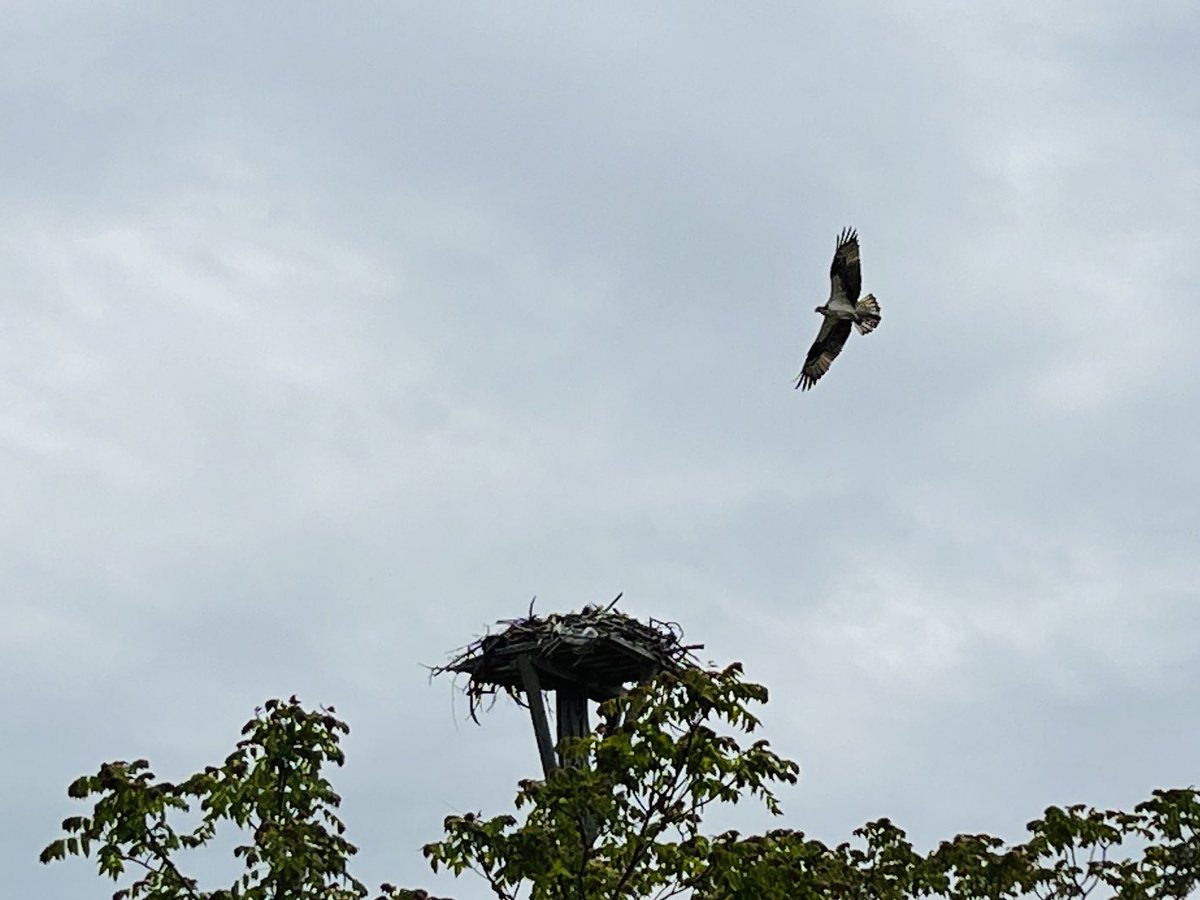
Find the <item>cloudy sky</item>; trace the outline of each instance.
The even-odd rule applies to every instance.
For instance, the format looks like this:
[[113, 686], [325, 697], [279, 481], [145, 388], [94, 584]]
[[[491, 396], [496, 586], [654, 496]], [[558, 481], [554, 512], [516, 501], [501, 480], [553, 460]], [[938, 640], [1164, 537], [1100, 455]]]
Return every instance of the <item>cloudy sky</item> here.
[[[837, 842], [869, 817], [891, 816], [923, 846], [965, 830], [1014, 836], [1049, 803], [1135, 804], [1155, 787], [1198, 783], [1200, 634], [1200, 311], [1200, 19], [1192, 2], [652, 4], [172, 4], [6, 0], [0, 43], [0, 466], [0, 698], [4, 705], [0, 862], [15, 895], [64, 900], [112, 894], [83, 861], [40, 868], [35, 855], [71, 813], [64, 786], [105, 759], [148, 756], [161, 776], [178, 777], [224, 757], [257, 703], [280, 694], [333, 705], [351, 723], [347, 767], [336, 774], [361, 877], [482, 898], [482, 885], [432, 877], [418, 851], [452, 811], [508, 812], [516, 781], [539, 770], [526, 712], [503, 701], [476, 727], [452, 684], [424, 671], [500, 618], [607, 601], [623, 590], [625, 612], [678, 621], [717, 664], [737, 660], [772, 691], [765, 736], [804, 768], [782, 823]], [[864, 283], [884, 307], [880, 330], [852, 341], [824, 380], [806, 395], [790, 386], [817, 327], [835, 235], [846, 224], [861, 231]], [[766, 817], [738, 809], [742, 827], [767, 828]]]

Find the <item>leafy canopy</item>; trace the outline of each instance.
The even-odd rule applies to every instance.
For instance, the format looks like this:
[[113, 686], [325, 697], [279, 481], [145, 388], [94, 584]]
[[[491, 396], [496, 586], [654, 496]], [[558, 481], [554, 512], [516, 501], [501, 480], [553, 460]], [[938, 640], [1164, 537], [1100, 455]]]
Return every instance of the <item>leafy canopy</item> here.
[[[772, 787], [797, 780], [798, 765], [774, 753], [764, 739], [746, 743], [760, 723], [747, 707], [767, 702], [767, 688], [744, 680], [739, 664], [717, 671], [689, 670], [661, 677], [599, 707], [604, 723], [590, 736], [569, 741], [560, 749], [567, 764], [548, 779], [520, 782], [514, 815], [463, 814], [446, 818], [443, 838], [423, 848], [433, 869], [477, 873], [499, 900], [577, 900], [690, 897], [699, 900], [794, 900], [844, 898], [1082, 898], [1090, 895], [1159, 900], [1187, 897], [1200, 883], [1200, 796], [1195, 789], [1161, 790], [1129, 812], [1053, 806], [1028, 826], [1028, 840], [1011, 846], [990, 835], [960, 835], [923, 854], [886, 818], [856, 830], [853, 841], [831, 847], [788, 828], [745, 837], [732, 831], [711, 836], [702, 829], [705, 811], [715, 803], [753, 799], [777, 816], [781, 812]], [[66, 818], [62, 836], [44, 849], [42, 862], [94, 854], [100, 874], [128, 883], [113, 895], [118, 900], [317, 900], [361, 900], [371, 892], [346, 869], [354, 850], [336, 813], [340, 800], [323, 774], [327, 763], [344, 764], [339, 738], [349, 730], [330, 707], [308, 711], [295, 699], [268, 701], [243, 728], [243, 738], [221, 766], [211, 766], [177, 784], [156, 780], [146, 760], [109, 762], [69, 785], [70, 797], [93, 800], [90, 815]], [[206, 846], [222, 821], [240, 828], [245, 840], [233, 850], [245, 869], [230, 886], [205, 890], [183, 870], [185, 851]], [[427, 893], [382, 885], [378, 900], [417, 900]], [[200, 822], [190, 829], [174, 824], [189, 810]]]

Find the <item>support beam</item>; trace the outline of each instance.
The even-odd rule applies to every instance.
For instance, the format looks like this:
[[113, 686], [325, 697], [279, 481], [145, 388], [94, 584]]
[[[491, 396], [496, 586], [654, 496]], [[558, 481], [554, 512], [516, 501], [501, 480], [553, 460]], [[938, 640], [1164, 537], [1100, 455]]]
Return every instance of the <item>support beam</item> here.
[[[580, 686], [572, 687], [559, 687], [556, 692], [556, 717], [557, 731], [560, 749], [559, 764], [564, 767], [586, 766], [588, 762], [585, 754], [574, 755], [560, 750], [564, 739], [586, 737], [591, 733], [588, 718], [588, 696]], [[586, 845], [589, 849], [594, 843], [598, 834], [598, 829], [595, 816], [590, 810], [584, 810], [580, 823]]]
[[[565, 738], [581, 738], [590, 734], [588, 718], [588, 699], [583, 690], [561, 687], [556, 692], [556, 713], [557, 735], [559, 743]], [[560, 755], [559, 764], [565, 766], [576, 763]]]
[[525, 694], [529, 708], [545, 778], [549, 778], [557, 767], [553, 742], [551, 738], [539, 678], [528, 654], [522, 654], [516, 662], [521, 675]]

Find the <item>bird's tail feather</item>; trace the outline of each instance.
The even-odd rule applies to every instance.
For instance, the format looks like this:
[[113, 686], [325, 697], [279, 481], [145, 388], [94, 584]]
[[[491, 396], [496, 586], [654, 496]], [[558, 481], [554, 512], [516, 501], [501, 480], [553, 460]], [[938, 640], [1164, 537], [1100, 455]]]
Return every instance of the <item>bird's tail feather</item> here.
[[869, 294], [857, 302], [855, 309], [855, 325], [859, 332], [864, 335], [870, 333], [879, 325], [881, 318], [879, 305], [872, 294]]

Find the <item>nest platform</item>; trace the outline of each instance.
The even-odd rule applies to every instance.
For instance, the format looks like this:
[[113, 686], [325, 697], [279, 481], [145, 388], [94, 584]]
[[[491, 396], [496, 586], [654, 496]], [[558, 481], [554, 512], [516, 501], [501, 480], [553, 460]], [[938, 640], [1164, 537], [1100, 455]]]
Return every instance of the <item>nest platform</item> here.
[[586, 606], [579, 612], [541, 616], [530, 614], [520, 619], [499, 620], [502, 630], [483, 636], [457, 652], [448, 664], [433, 669], [433, 675], [449, 672], [467, 675], [472, 719], [482, 698], [502, 690], [520, 702], [529, 685], [523, 669], [530, 664], [536, 671], [541, 690], [567, 692], [599, 703], [619, 695], [625, 685], [640, 683], [666, 671], [675, 671], [696, 664], [690, 652], [704, 645], [683, 645], [681, 628], [675, 623], [652, 619], [646, 623], [613, 609], [619, 597], [606, 607]]

